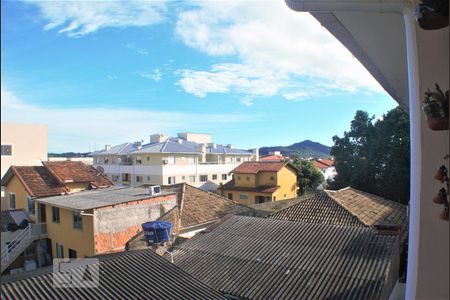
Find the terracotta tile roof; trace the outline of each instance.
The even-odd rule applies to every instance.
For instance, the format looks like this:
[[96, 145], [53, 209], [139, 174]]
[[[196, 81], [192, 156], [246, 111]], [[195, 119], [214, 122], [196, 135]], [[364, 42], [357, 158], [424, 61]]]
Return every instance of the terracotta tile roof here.
[[[54, 178], [46, 167], [42, 166], [35, 166], [31, 167], [27, 166], [11, 166], [4, 178], [11, 177], [15, 174], [21, 182], [24, 187], [31, 196], [38, 197], [42, 197], [58, 195], [65, 194], [70, 190]], [[2, 179], [2, 185], [5, 185], [3, 181]]]
[[237, 173], [256, 174], [259, 172], [277, 172], [283, 168], [284, 166], [288, 165], [294, 168], [293, 166], [285, 162], [244, 162], [230, 172], [232, 173]]
[[381, 225], [395, 225], [404, 227], [406, 223], [407, 214], [405, 205], [368, 193], [364, 192], [349, 187], [336, 191], [327, 190], [326, 193], [331, 197], [339, 204], [360, 220], [364, 224], [368, 226]]
[[[19, 280], [4, 282], [2, 275], [1, 294], [1, 299], [168, 299], [228, 299], [221, 294], [177, 267], [149, 249], [137, 251], [132, 251], [98, 256], [99, 261], [91, 266], [99, 267], [99, 285], [95, 288], [82, 288], [66, 287], [60, 288], [54, 285], [52, 268], [47, 269], [39, 275], [31, 275]], [[83, 278], [83, 274], [87, 274], [86, 269], [71, 268], [70, 271], [74, 278]]]
[[208, 192], [184, 183], [182, 184], [172, 185], [163, 187], [163, 191], [168, 191], [177, 192], [180, 211], [180, 230], [191, 227], [215, 221], [229, 214], [246, 214], [253, 210], [243, 205], [237, 204], [230, 200], [213, 193]]
[[314, 166], [315, 166], [320, 169], [325, 169], [333, 166], [334, 165], [334, 161], [326, 159], [321, 159], [319, 160], [314, 160], [313, 162]]
[[261, 161], [275, 161], [280, 162], [288, 159], [288, 158], [281, 155], [265, 155], [267, 156], [262, 156], [258, 159]]
[[365, 226], [359, 219], [344, 208], [325, 192], [321, 192], [297, 204], [277, 212], [269, 216], [268, 218], [272, 219], [294, 221], [335, 225], [352, 226]]
[[88, 182], [92, 183], [96, 187], [105, 187], [114, 185], [105, 177], [101, 175], [93, 166], [89, 166], [81, 162], [77, 161], [69, 161], [65, 162], [44, 162], [43, 164], [56, 179], [62, 184], [67, 183], [78, 183]]
[[6, 186], [15, 174], [30, 196], [35, 197], [42, 197], [62, 195], [70, 192], [70, 189], [65, 185], [68, 183], [75, 183], [80, 182], [90, 183], [92, 188], [108, 187], [113, 185], [105, 176], [101, 175], [91, 166], [84, 165], [82, 162], [47, 162], [42, 166], [11, 166], [3, 177], [1, 182], [2, 186]]
[[189, 240], [174, 247], [172, 251], [174, 264], [213, 288], [235, 299], [384, 299], [393, 287], [397, 278], [395, 260], [398, 255], [397, 248], [398, 235], [379, 235], [371, 228], [360, 226], [340, 226], [237, 216], [233, 216], [212, 230], [195, 236]]
[[269, 193], [273, 193], [281, 186], [265, 186], [249, 187], [235, 186], [234, 181], [233, 179], [222, 186], [221, 189], [224, 190], [244, 191], [251, 192]]

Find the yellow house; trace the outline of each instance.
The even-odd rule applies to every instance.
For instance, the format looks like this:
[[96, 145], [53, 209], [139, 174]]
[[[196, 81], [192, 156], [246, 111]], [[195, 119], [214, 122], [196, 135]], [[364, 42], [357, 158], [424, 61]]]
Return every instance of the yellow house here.
[[87, 191], [67, 195], [41, 198], [36, 201], [46, 206], [47, 220], [47, 234], [51, 242], [51, 251], [53, 258], [82, 258], [110, 252], [124, 251], [126, 243], [140, 231], [142, 223], [159, 219], [165, 214], [176, 227], [178, 220], [177, 212], [173, 209], [177, 206], [177, 197], [175, 192], [164, 192], [153, 195], [148, 188], [120, 187], [113, 187], [109, 188]]
[[296, 197], [298, 188], [297, 179], [299, 170], [291, 164], [286, 162], [244, 162], [232, 171], [233, 175], [233, 180], [222, 186], [221, 190], [223, 196], [240, 204], [254, 204], [282, 200]]

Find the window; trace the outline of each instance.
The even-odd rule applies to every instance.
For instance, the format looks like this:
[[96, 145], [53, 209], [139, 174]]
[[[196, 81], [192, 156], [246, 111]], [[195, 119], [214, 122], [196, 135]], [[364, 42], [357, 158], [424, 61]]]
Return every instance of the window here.
[[136, 164], [138, 165], [142, 164], [142, 158], [139, 156], [137, 156], [136, 159]]
[[195, 182], [196, 176], [195, 175], [191, 175], [190, 177], [189, 175], [189, 181], [191, 182]]
[[9, 209], [15, 209], [16, 207], [15, 194], [11, 192], [9, 194]]
[[136, 182], [142, 182], [142, 176], [136, 175]]
[[275, 179], [274, 176], [271, 176], [270, 179], [272, 181], [276, 180]]
[[236, 157], [236, 162], [241, 162], [241, 158], [239, 156], [237, 159]]
[[146, 159], [148, 161], [150, 161], [150, 156], [147, 156]]
[[123, 173], [122, 176], [122, 181], [127, 182], [129, 181], [129, 174], [127, 173]]
[[212, 180], [217, 180], [217, 174], [213, 174], [212, 176]]
[[186, 177], [184, 176], [182, 176], [182, 180], [185, 181]]
[[240, 200], [248, 200], [249, 196], [246, 194], [240, 194], [239, 198], [240, 196]]
[[208, 180], [208, 176], [206, 175], [200, 175], [200, 182], [206, 182]]
[[241, 176], [237, 176], [237, 179], [240, 180], [241, 178]]
[[248, 175], [246, 178], [247, 181], [250, 181], [250, 177]]
[[170, 156], [166, 159], [168, 160], [168, 164], [175, 164], [175, 156]]
[[151, 176], [147, 176], [147, 181], [150, 182], [151, 180]]
[[234, 159], [235, 161], [234, 157], [231, 157], [230, 160], [231, 163], [234, 163]]
[[227, 180], [227, 174], [222, 174], [222, 180]]
[[69, 258], [77, 258], [77, 251], [69, 248], [68, 250], [69, 254]]
[[60, 223], [60, 209], [57, 207], [52, 207], [52, 222], [55, 223]]
[[104, 164], [108, 164], [109, 162], [109, 158], [104, 158]]
[[82, 218], [81, 214], [77, 212], [73, 212], [73, 228], [77, 229], [82, 230]]
[[170, 176], [172, 177], [168, 177], [168, 183], [169, 185], [174, 184], [176, 183], [175, 178], [174, 176]]
[[12, 156], [12, 145], [1, 145], [1, 156]]
[[233, 200], [233, 194], [232, 193], [228, 193], [228, 199]]
[[112, 181], [118, 182], [117, 181], [119, 180], [119, 176], [117, 175], [112, 175]]
[[64, 258], [64, 249], [62, 244], [56, 243], [56, 257], [59, 258]]
[[195, 164], [195, 157], [187, 157], [187, 163], [190, 164]]
[[35, 201], [29, 196], [27, 196], [27, 202], [28, 212], [33, 215], [35, 214]]

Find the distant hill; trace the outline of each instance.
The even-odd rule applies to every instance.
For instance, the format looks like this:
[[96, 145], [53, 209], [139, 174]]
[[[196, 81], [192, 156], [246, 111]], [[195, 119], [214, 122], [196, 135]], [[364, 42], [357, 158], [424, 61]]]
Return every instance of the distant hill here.
[[89, 152], [84, 153], [72, 152], [65, 152], [63, 153], [48, 153], [48, 157], [89, 157]]
[[297, 156], [305, 158], [312, 157], [322, 158], [326, 158], [330, 156], [330, 147], [324, 145], [317, 142], [314, 142], [310, 140], [304, 140], [304, 141], [287, 146], [283, 146], [261, 147], [259, 150], [259, 154], [260, 156], [269, 154], [269, 152], [274, 151], [280, 151], [282, 155], [287, 156]]

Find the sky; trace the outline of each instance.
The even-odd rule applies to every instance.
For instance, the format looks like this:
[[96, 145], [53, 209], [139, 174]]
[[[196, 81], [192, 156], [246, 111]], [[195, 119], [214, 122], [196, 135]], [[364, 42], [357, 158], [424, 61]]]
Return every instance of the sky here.
[[214, 142], [233, 145], [246, 149], [264, 146], [287, 145], [307, 139], [330, 146], [334, 135], [341, 135], [348, 129], [357, 109], [366, 111], [371, 115], [380, 116], [397, 105], [349, 51], [341, 44], [309, 14], [291, 11], [283, 1], [129, 1], [1, 1], [1, 114], [2, 122], [47, 124], [49, 129], [49, 152], [85, 152], [101, 149], [104, 145], [143, 140], [147, 143], [151, 134], [160, 133], [172, 135], [186, 131], [212, 134]]

